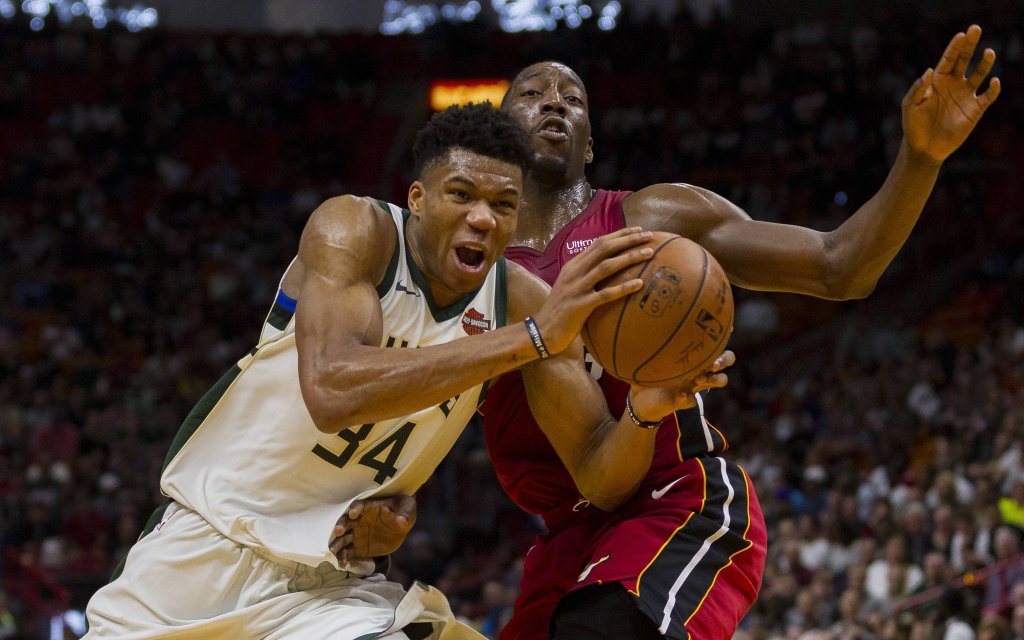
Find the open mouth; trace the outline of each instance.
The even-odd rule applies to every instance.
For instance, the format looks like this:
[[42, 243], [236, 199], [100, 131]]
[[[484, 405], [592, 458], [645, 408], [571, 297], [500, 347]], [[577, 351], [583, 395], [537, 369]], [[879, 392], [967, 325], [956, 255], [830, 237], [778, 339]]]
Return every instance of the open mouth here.
[[539, 135], [544, 138], [554, 140], [565, 140], [568, 136], [565, 123], [559, 119], [555, 118], [550, 118], [544, 121], [537, 131]]
[[470, 269], [478, 269], [484, 262], [485, 256], [482, 250], [466, 246], [455, 248], [455, 253], [458, 260], [462, 265]]

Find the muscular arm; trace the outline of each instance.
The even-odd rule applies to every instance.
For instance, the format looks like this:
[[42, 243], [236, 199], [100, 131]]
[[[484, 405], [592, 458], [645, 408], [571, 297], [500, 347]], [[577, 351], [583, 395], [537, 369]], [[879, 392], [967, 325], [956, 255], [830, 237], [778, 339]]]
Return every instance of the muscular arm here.
[[[656, 430], [637, 428], [626, 415], [622, 421], [612, 416], [600, 388], [584, 367], [582, 342], [577, 338], [570, 347], [555, 357], [534, 362], [521, 370], [531, 412], [571, 475], [580, 493], [594, 505], [608, 511], [614, 510], [632, 496], [649, 469], [653, 454]], [[547, 294], [547, 286], [517, 265], [509, 263], [509, 323], [520, 321], [540, 306]]]
[[[524, 324], [516, 322], [502, 328], [442, 344], [415, 349], [382, 348], [383, 316], [376, 289], [393, 252], [396, 231], [389, 215], [365, 198], [343, 197], [330, 200], [315, 211], [302, 235], [295, 273], [302, 274], [295, 315], [300, 389], [308, 411], [318, 429], [331, 434], [348, 427], [402, 416], [442, 402], [471, 387], [539, 358]], [[632, 280], [594, 291], [595, 284], [650, 255], [650, 248], [634, 249], [647, 240], [647, 234], [635, 229], [625, 229], [601, 239], [576, 260], [588, 269], [578, 278], [559, 279], [550, 297], [536, 307], [535, 319], [551, 354], [559, 354], [577, 338], [583, 322], [595, 307], [638, 290], [642, 281]]]
[[656, 185], [633, 194], [623, 202], [627, 223], [653, 230], [675, 232], [701, 244], [716, 257], [736, 285], [754, 289], [795, 292], [833, 299], [861, 298], [870, 293], [913, 229], [932, 190], [941, 163], [960, 146], [1001, 91], [998, 78], [992, 78], [986, 91], [978, 94], [997, 57], [992, 49], [985, 49], [970, 75], [965, 74], [981, 36], [981, 29], [976, 24], [953, 37], [935, 68], [926, 70], [909, 89], [902, 102], [903, 141], [892, 169], [879, 191], [838, 228], [830, 232], [819, 232], [804, 228], [751, 220], [742, 210], [714, 193], [687, 185]]
[[937, 177], [939, 163], [917, 155], [904, 143], [895, 164], [881, 189], [838, 228], [830, 232], [821, 232], [803, 227], [753, 220], [737, 206], [713, 192], [689, 185], [654, 185], [629, 196], [624, 203], [627, 223], [679, 234], [701, 244], [719, 261], [734, 284], [750, 289], [791, 292], [838, 300], [865, 297], [871, 292], [882, 274], [908, 238], [920, 215]]
[[297, 273], [302, 274], [295, 317], [300, 388], [313, 421], [324, 432], [335, 432], [355, 424], [368, 423], [404, 415], [440, 403], [466, 389], [538, 357], [522, 324], [448, 343], [419, 349], [381, 349], [383, 318], [375, 284], [380, 281], [393, 252], [396, 231], [390, 217], [369, 200], [343, 196], [326, 202], [311, 216], [300, 241]]

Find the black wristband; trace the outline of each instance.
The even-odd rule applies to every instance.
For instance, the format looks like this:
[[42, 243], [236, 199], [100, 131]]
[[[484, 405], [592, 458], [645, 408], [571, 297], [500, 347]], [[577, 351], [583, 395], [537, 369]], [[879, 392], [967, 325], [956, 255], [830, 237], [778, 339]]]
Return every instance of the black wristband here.
[[636, 426], [645, 429], [654, 429], [660, 427], [662, 423], [662, 420], [654, 421], [641, 421], [636, 415], [631, 398], [631, 392], [627, 394], [626, 403], [626, 410], [629, 417]]
[[526, 328], [536, 350], [541, 359], [546, 359], [550, 357], [550, 353], [549, 353], [534, 319], [528, 315], [524, 321]]

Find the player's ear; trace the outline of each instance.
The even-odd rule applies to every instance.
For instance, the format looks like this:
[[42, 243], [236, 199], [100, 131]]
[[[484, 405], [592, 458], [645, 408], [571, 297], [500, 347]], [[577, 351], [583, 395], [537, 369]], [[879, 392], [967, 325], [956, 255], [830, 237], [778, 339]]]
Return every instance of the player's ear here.
[[425, 195], [425, 189], [423, 184], [418, 179], [410, 185], [408, 193], [408, 206], [412, 215], [419, 216], [421, 212]]
[[587, 148], [584, 157], [585, 163], [588, 164], [592, 163], [594, 157], [593, 152], [593, 139], [588, 137]]

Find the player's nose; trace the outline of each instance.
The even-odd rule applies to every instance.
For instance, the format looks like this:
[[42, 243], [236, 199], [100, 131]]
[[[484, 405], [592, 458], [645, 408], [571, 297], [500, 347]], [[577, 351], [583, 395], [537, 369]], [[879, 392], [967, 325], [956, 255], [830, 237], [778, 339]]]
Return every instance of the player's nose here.
[[488, 231], [495, 228], [497, 223], [493, 212], [486, 202], [479, 202], [471, 207], [466, 217], [466, 222], [475, 229], [483, 231]]
[[556, 112], [561, 115], [566, 114], [566, 105], [563, 97], [557, 92], [550, 92], [546, 97], [543, 106], [543, 110], [546, 112]]

